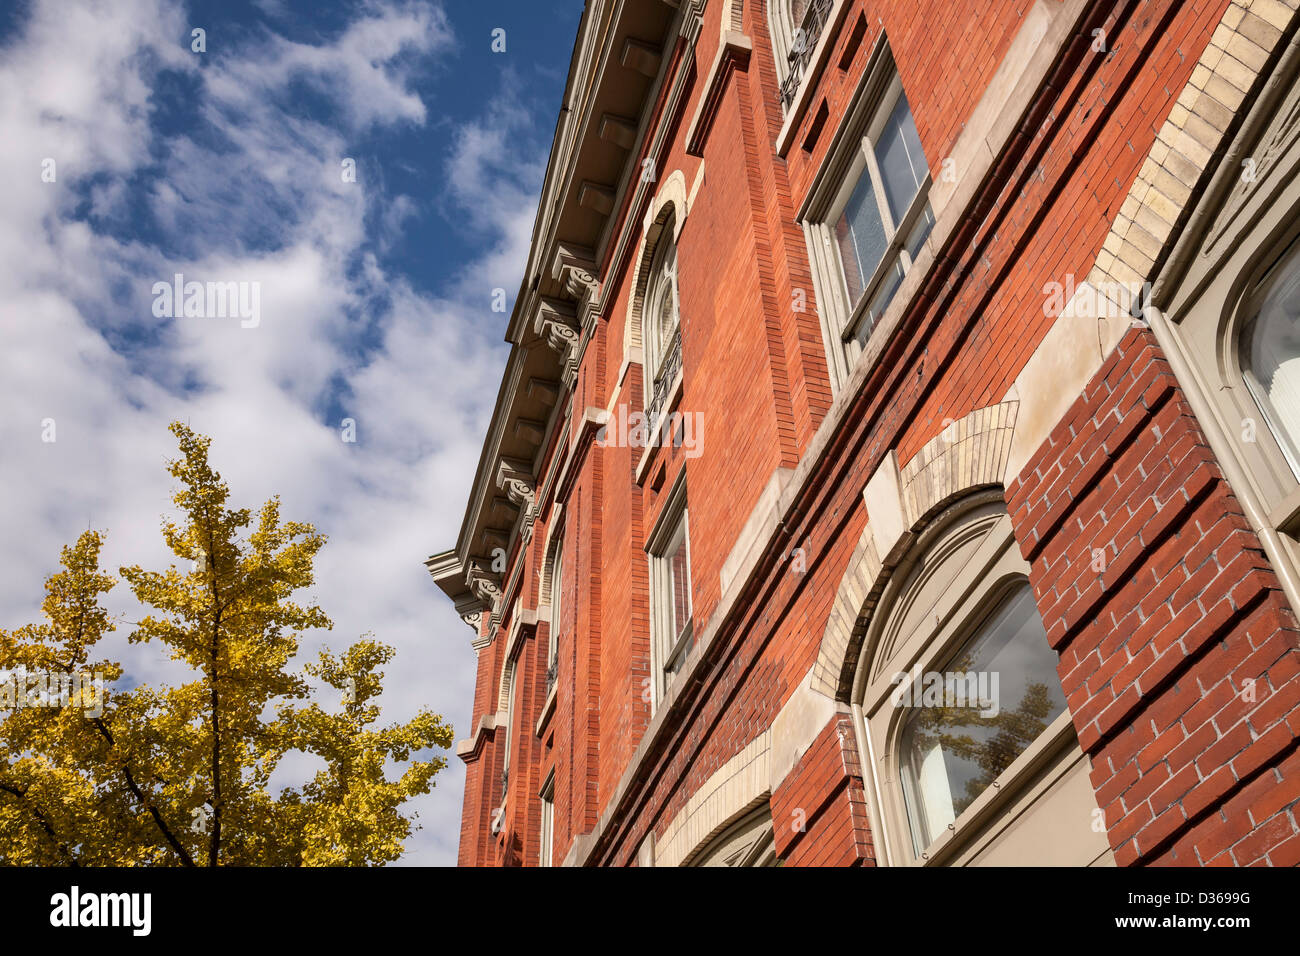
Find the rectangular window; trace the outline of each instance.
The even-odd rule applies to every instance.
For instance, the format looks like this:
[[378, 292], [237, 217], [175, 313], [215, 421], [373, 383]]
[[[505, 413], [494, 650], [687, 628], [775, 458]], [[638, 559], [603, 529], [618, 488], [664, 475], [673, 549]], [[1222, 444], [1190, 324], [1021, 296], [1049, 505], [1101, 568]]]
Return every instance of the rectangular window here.
[[851, 318], [841, 334], [863, 346], [875, 325], [890, 304], [935, 221], [928, 200], [929, 172], [910, 107], [896, 77], [873, 121], [855, 142], [857, 151], [829, 221], [832, 226], [839, 255], [844, 297]]
[[680, 479], [669, 496], [647, 548], [650, 563], [652, 664], [656, 677], [656, 702], [678, 673], [692, 645], [692, 603], [690, 565], [689, 525], [684, 482]]
[[929, 200], [931, 176], [912, 112], [886, 43], [882, 39], [810, 192], [809, 201], [800, 215], [809, 243], [818, 303], [836, 385], [848, 376], [875, 327], [898, 292], [936, 221]]
[[553, 770], [540, 792], [541, 806], [541, 817], [539, 867], [553, 867], [552, 858], [553, 848], [554, 772]]

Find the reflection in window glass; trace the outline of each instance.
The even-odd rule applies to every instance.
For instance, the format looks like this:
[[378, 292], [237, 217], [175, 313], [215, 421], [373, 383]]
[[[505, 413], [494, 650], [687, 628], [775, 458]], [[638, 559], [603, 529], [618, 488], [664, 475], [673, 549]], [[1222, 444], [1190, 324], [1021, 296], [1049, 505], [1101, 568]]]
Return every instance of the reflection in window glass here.
[[1243, 335], [1243, 372], [1248, 386], [1296, 474], [1300, 477], [1300, 249], [1280, 265], [1281, 275], [1257, 315]]
[[1056, 670], [1057, 656], [1050, 647], [1032, 593], [1026, 583], [1007, 599], [948, 665], [945, 673], [997, 674], [995, 706], [950, 706], [950, 699], [937, 706], [919, 706], [906, 718], [900, 741], [900, 772], [915, 853], [926, 849], [1065, 709], [1066, 704]]

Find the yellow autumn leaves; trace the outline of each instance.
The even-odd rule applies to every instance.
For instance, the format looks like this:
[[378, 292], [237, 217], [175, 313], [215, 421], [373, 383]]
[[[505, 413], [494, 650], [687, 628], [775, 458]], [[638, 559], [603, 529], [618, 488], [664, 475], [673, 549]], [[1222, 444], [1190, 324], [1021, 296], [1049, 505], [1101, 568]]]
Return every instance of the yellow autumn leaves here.
[[[292, 600], [313, 582], [313, 561], [326, 539], [309, 524], [281, 520], [277, 498], [256, 511], [228, 508], [229, 488], [208, 463], [209, 439], [173, 422], [181, 456], [169, 465], [180, 486], [173, 498], [181, 519], [163, 523], [164, 541], [180, 561], [162, 572], [124, 566], [119, 573], [147, 612], [128, 635], [188, 665], [194, 679], [178, 686], [123, 686], [121, 665], [97, 656], [97, 643], [115, 627], [99, 599], [118, 582], [98, 567], [103, 537], [89, 530], [60, 555], [61, 570], [47, 579], [42, 623], [0, 632], [0, 680], [41, 680], [44, 687], [86, 686], [91, 674], [101, 678], [107, 692], [95, 705], [88, 692], [18, 696], [17, 705], [0, 712], [0, 862], [24, 865], [370, 865], [398, 859], [413, 823], [401, 808], [410, 797], [428, 792], [446, 759], [414, 755], [452, 745], [452, 728], [426, 710], [405, 724], [379, 727], [383, 668], [394, 650], [366, 637], [338, 655], [326, 651], [299, 672], [292, 670], [302, 630], [333, 627], [321, 608]], [[271, 792], [271, 775], [289, 755], [321, 768], [302, 785]], [[313, 699], [312, 682], [325, 687], [321, 703]]]

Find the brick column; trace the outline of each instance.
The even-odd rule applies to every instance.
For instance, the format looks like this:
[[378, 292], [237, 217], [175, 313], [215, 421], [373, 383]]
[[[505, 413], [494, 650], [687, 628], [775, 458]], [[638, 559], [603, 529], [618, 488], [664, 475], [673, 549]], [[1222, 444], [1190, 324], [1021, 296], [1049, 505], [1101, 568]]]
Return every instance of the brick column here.
[[1300, 796], [1300, 681], [1300, 633], [1275, 576], [1149, 329], [1131, 329], [1006, 493], [1051, 645], [1060, 653], [1059, 672], [1082, 747], [1092, 760], [1092, 780], [1118, 864], [1300, 864], [1300, 834], [1294, 808]]

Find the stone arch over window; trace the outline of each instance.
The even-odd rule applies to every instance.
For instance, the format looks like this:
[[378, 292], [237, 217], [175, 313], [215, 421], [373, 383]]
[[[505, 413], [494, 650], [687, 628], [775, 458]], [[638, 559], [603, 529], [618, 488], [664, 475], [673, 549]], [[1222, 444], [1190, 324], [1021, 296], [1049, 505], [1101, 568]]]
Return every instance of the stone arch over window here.
[[839, 586], [813, 673], [814, 689], [837, 700], [848, 700], [858, 656], [870, 617], [891, 574], [906, 549], [934, 516], [955, 500], [979, 490], [1003, 486], [1020, 403], [1013, 400], [977, 410], [947, 426], [900, 469], [891, 451], [866, 488], [868, 519]]
[[755, 810], [740, 814], [732, 821], [685, 865], [697, 867], [731, 867], [735, 868], [775, 866], [777, 862], [775, 851], [773, 822], [770, 805], [765, 802]]
[[[688, 799], [686, 804], [668, 824], [653, 844], [653, 866], [706, 865], [738, 865], [753, 866], [772, 865], [768, 860], [772, 853], [769, 839], [755, 854], [736, 854], [743, 842], [753, 850], [763, 836], [762, 812], [766, 810], [767, 832], [771, 835], [770, 788], [771, 731], [766, 729], [709, 777]], [[747, 831], [757, 838], [753, 843], [739, 839]], [[734, 858], [743, 862], [727, 863]], [[712, 857], [718, 862], [705, 862]]]
[[996, 865], [1019, 864], [1095, 865], [1113, 862], [1105, 831], [1092, 826], [1096, 806], [1087, 759], [1080, 749], [1058, 675], [1058, 654], [1050, 647], [1006, 507], [1004, 489], [1020, 407], [1016, 400], [980, 409], [948, 425], [901, 468], [891, 451], [864, 489], [868, 521], [840, 585], [813, 673], [814, 688], [851, 706], [869, 797], [874, 842], [882, 864]]
[[633, 287], [629, 302], [624, 337], [625, 355], [634, 361], [644, 363], [645, 357], [642, 338], [643, 312], [657, 254], [664, 239], [676, 245], [689, 210], [689, 198], [684, 174], [679, 168], [664, 178], [643, 222], [643, 235], [637, 251]]

